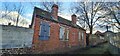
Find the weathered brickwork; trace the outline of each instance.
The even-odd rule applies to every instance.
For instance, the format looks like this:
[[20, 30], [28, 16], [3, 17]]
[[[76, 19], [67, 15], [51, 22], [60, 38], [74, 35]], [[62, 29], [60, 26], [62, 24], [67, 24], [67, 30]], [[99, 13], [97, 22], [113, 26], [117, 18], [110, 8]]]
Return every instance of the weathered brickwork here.
[[[86, 32], [83, 30], [71, 27], [71, 26], [64, 25], [62, 24], [49, 21], [38, 18], [35, 18], [34, 32], [33, 41], [33, 49], [36, 51], [40, 50], [38, 51], [41, 52], [42, 52], [54, 50], [63, 48], [75, 46], [85, 47], [86, 45]], [[40, 25], [41, 21], [42, 23], [43, 21], [48, 22], [50, 25], [50, 35], [49, 40], [39, 40]], [[64, 40], [60, 40], [59, 36], [60, 30], [60, 26], [62, 26], [69, 30], [69, 40], [65, 40], [64, 42]], [[78, 39], [79, 35], [78, 32], [79, 34], [79, 30], [81, 33], [84, 32], [84, 39], [82, 40], [81, 38], [80, 40]]]
[[[43, 10], [39, 8], [35, 7], [34, 9], [32, 21], [31, 26], [34, 30], [33, 40], [33, 44], [32, 49], [37, 52], [47, 52], [55, 50], [69, 48], [77, 46], [81, 47], [85, 47], [86, 45], [86, 30], [81, 28], [81, 27], [76, 24], [77, 20], [77, 17], [74, 13], [71, 17], [72, 21], [67, 20], [59, 16], [58, 15], [58, 5], [56, 5], [54, 4], [51, 9], [52, 9], [51, 13]], [[48, 23], [45, 23], [46, 22]]]

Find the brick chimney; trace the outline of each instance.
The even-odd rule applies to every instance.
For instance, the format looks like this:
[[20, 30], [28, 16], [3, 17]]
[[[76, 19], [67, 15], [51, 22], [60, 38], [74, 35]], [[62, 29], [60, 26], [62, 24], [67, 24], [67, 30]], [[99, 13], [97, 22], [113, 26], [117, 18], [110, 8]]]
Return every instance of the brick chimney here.
[[72, 18], [72, 22], [75, 26], [77, 20], [76, 17], [76, 15], [74, 13], [71, 17]]
[[54, 20], [58, 20], [58, 5], [54, 4], [52, 7], [52, 12], [51, 10], [52, 17]]

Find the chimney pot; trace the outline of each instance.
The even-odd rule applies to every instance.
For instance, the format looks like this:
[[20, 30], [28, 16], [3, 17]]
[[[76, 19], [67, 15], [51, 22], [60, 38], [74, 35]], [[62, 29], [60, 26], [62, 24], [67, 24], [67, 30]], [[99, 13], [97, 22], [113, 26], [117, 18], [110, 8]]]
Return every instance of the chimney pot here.
[[58, 5], [54, 4], [53, 4], [51, 13], [54, 20], [57, 20], [58, 18]]
[[58, 9], [58, 5], [54, 4], [53, 4], [52, 8], [55, 7]]
[[76, 24], [77, 19], [75, 18], [77, 17], [74, 13], [71, 17], [72, 19], [72, 23], [75, 24]]

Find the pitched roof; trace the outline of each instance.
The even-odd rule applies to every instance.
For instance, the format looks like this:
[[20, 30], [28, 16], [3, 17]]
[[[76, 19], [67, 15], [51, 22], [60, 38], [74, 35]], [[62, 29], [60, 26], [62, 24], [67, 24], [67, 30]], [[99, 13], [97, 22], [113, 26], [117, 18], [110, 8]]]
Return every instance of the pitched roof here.
[[115, 32], [109, 31], [105, 31], [104, 34], [107, 33], [113, 33]]
[[94, 34], [102, 34], [100, 33], [102, 32], [98, 31]]
[[[52, 20], [51, 13], [50, 12], [43, 10], [39, 8], [35, 7], [34, 10], [33, 17], [32, 18], [31, 27], [32, 27], [34, 20], [34, 16], [36, 16], [37, 17], [42, 19], [43, 18], [50, 21], [52, 21], [58, 23], [59, 23], [70, 26], [84, 30], [86, 30], [77, 25], [75, 25], [70, 21], [59, 16], [58, 17], [58, 21], [57, 21], [53, 19]], [[41, 18], [41, 17], [42, 17], [42, 18]]]

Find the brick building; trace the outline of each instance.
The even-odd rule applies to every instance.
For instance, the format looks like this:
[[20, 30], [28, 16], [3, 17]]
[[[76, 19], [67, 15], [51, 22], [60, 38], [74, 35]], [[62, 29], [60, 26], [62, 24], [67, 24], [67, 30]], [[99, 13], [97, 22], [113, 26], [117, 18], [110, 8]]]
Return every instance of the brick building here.
[[86, 30], [82, 29], [81, 27], [76, 24], [77, 18], [76, 20], [76, 16], [74, 13], [71, 17], [72, 21], [67, 20], [59, 16], [58, 15], [58, 6], [54, 4], [52, 7], [52, 9], [51, 13], [43, 10], [39, 8], [35, 7], [34, 10], [32, 21], [31, 26], [29, 27], [34, 28], [33, 44], [33, 49], [35, 50], [44, 51], [48, 51], [58, 49], [69, 47], [77, 46], [84, 47], [86, 46]]

